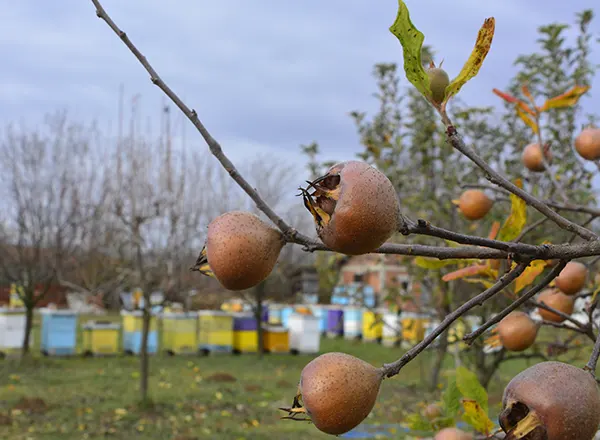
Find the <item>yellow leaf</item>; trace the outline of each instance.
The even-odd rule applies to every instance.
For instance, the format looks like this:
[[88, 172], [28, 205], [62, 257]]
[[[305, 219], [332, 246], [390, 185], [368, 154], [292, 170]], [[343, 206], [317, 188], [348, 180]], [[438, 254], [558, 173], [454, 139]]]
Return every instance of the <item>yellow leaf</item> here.
[[421, 268], [428, 269], [439, 269], [446, 266], [451, 265], [466, 263], [474, 262], [478, 262], [480, 260], [473, 259], [469, 260], [457, 259], [452, 259], [440, 260], [436, 258], [423, 257], [419, 256], [414, 259], [414, 264]]
[[446, 88], [444, 102], [454, 95], [456, 95], [465, 83], [477, 75], [490, 48], [493, 39], [495, 28], [495, 19], [492, 17], [486, 19], [479, 31], [476, 42], [471, 54], [458, 75]]
[[539, 130], [539, 129], [535, 121], [528, 115], [526, 113], [520, 106], [515, 106], [515, 110], [517, 114], [525, 123], [527, 125], [532, 129], [535, 134], [537, 134]]
[[[511, 241], [518, 237], [527, 222], [526, 203], [519, 197], [513, 194], [510, 194], [511, 206], [511, 213], [502, 227], [498, 235], [498, 241]], [[520, 178], [515, 181], [516, 186], [522, 188], [522, 183]]]
[[486, 435], [490, 433], [494, 427], [494, 424], [478, 403], [474, 400], [467, 399], [463, 399], [462, 402], [464, 409], [463, 420], [470, 425], [477, 431]]
[[515, 293], [519, 292], [525, 287], [531, 284], [539, 274], [541, 274], [547, 264], [547, 260], [534, 260], [525, 270], [515, 281]]
[[544, 104], [540, 109], [540, 111], [546, 111], [550, 109], [558, 108], [562, 108], [574, 106], [582, 95], [589, 90], [590, 86], [574, 86], [573, 88], [562, 94], [547, 100]]
[[453, 202], [451, 203], [457, 206], [460, 204], [460, 200], [458, 199], [454, 199], [450, 202]]
[[495, 283], [483, 278], [463, 278], [463, 281], [471, 283], [477, 283], [481, 284], [487, 289], [491, 288]]
[[600, 286], [598, 286], [594, 291], [591, 298], [591, 303], [593, 304], [595, 301], [598, 294], [599, 292], [600, 294]]

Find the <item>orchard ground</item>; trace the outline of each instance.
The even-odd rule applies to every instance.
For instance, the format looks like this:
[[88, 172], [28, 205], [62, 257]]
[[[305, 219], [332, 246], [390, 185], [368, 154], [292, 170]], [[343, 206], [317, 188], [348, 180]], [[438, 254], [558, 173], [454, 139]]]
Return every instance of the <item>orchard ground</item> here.
[[[227, 440], [333, 438], [320, 432], [308, 423], [280, 420], [281, 412], [276, 408], [291, 405], [301, 370], [314, 356], [268, 355], [261, 361], [254, 354], [200, 357], [190, 356], [171, 357], [161, 354], [152, 357], [150, 383], [153, 406], [143, 408], [138, 405], [138, 357], [121, 355], [110, 358], [42, 358], [36, 345], [33, 358], [22, 364], [13, 359], [0, 360], [0, 437], [13, 440], [148, 439], [188, 440], [210, 438]], [[406, 413], [414, 411], [420, 403], [434, 401], [437, 395], [427, 392], [427, 383], [434, 352], [429, 350], [404, 368], [398, 376], [384, 382], [377, 405], [365, 423], [386, 425], [401, 423]], [[344, 351], [379, 366], [400, 356], [403, 350], [374, 344], [323, 338], [321, 351]], [[490, 416], [495, 422], [500, 407], [503, 388], [516, 373], [539, 360], [513, 360], [503, 364], [492, 381], [490, 388]], [[558, 335], [567, 336], [571, 333], [564, 330], [551, 329], [540, 333], [541, 340], [549, 341]], [[447, 369], [454, 368], [453, 356], [447, 355]], [[36, 344], [40, 339], [38, 321], [34, 332]], [[587, 359], [582, 351], [582, 358], [574, 363], [584, 365]], [[403, 438], [399, 430], [392, 438]], [[110, 318], [118, 321], [118, 315]]]

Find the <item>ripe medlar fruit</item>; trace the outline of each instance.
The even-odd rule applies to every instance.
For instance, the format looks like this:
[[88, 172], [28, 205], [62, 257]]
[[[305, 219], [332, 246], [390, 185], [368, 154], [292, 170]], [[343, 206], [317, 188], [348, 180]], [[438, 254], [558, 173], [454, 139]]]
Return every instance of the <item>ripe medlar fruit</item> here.
[[514, 377], [505, 388], [502, 402], [503, 410], [499, 417], [500, 426], [507, 435], [504, 440], [593, 440], [600, 424], [600, 394], [594, 377], [588, 372], [580, 368], [561, 362], [550, 361], [537, 364], [523, 371]]
[[[547, 289], [539, 294], [538, 302], [568, 315], [572, 314], [574, 309], [574, 298], [566, 295], [557, 289]], [[538, 307], [538, 311], [541, 317], [545, 320], [559, 323], [564, 321], [566, 319], [553, 312], [548, 311]]]
[[583, 130], [575, 139], [575, 148], [576, 150], [582, 158], [592, 161], [600, 159], [600, 128], [588, 127]]
[[490, 210], [492, 208], [493, 202], [482, 190], [470, 189], [462, 193], [459, 199], [458, 205], [459, 209], [466, 218], [470, 220], [477, 220], [483, 218]]
[[[383, 377], [383, 369], [375, 367], [359, 358], [343, 353], [331, 352], [319, 356], [307, 364], [302, 371], [298, 387], [298, 391], [291, 408], [279, 408], [290, 415], [284, 418], [299, 420], [309, 420], [321, 431], [328, 434], [339, 435], [348, 432], [357, 426], [369, 415], [375, 404]], [[310, 419], [296, 419], [297, 414], [306, 414]]]
[[435, 403], [431, 403], [424, 408], [423, 412], [423, 416], [431, 421], [442, 416], [443, 412], [441, 407], [439, 404]]
[[347, 255], [358, 255], [372, 252], [388, 240], [396, 231], [400, 224], [399, 203], [397, 194], [390, 180], [382, 173], [365, 162], [357, 161], [347, 161], [335, 165], [323, 176], [307, 184], [314, 189], [312, 194], [306, 189], [300, 188], [305, 206], [313, 216], [319, 238], [332, 250]]
[[195, 265], [201, 273], [215, 277], [226, 289], [235, 291], [251, 288], [266, 279], [273, 269], [282, 248], [285, 244], [285, 239], [280, 231], [268, 225], [257, 216], [249, 212], [233, 211], [224, 214], [216, 218], [209, 224], [206, 243]]
[[562, 270], [555, 280], [556, 286], [564, 293], [568, 295], [574, 295], [580, 291], [586, 284], [588, 273], [588, 269], [583, 263], [577, 262], [569, 262]]
[[473, 435], [454, 427], [448, 427], [450, 428], [445, 428], [440, 431], [435, 435], [434, 440], [473, 440]]
[[500, 341], [506, 350], [510, 351], [519, 352], [527, 349], [535, 342], [537, 335], [539, 326], [525, 313], [520, 311], [513, 311], [500, 321], [497, 328]]
[[448, 75], [446, 71], [441, 68], [441, 64], [438, 68], [432, 62], [430, 66], [426, 71], [430, 81], [430, 88], [432, 93], [432, 97], [434, 101], [438, 104], [442, 103], [445, 97], [445, 93], [446, 87], [450, 84], [450, 80]]
[[552, 155], [549, 149], [549, 145], [547, 144], [541, 149], [539, 143], [533, 143], [526, 146], [522, 154], [522, 161], [525, 167], [534, 172], [541, 172], [545, 170], [545, 165], [542, 158], [542, 150], [544, 151], [544, 156], [549, 165], [552, 159]]

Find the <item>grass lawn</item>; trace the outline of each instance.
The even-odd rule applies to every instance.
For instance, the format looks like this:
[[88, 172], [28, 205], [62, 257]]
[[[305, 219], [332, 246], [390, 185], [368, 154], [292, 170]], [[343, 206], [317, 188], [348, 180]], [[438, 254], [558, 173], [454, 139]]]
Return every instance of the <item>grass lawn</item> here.
[[[314, 356], [268, 355], [261, 361], [254, 355], [216, 355], [205, 357], [186, 356], [172, 357], [160, 354], [151, 359], [151, 396], [156, 404], [151, 408], [138, 407], [138, 357], [120, 356], [112, 358], [42, 358], [35, 349], [35, 357], [24, 363], [9, 359], [0, 361], [0, 438], [13, 440], [138, 439], [190, 440], [207, 438], [229, 440], [254, 439], [287, 440], [332, 438], [321, 433], [308, 423], [280, 420], [281, 412], [276, 408], [291, 405], [301, 369]], [[431, 365], [432, 355], [426, 352], [404, 368], [399, 376], [385, 381], [376, 407], [366, 422], [370, 424], [393, 424], [402, 422], [404, 414], [420, 402], [435, 400], [435, 396], [424, 391]], [[376, 365], [391, 361], [402, 355], [402, 350], [371, 344], [337, 340], [322, 339], [321, 351], [343, 351], [360, 357]], [[491, 413], [497, 415], [503, 388], [513, 375], [528, 365], [524, 360], [505, 363], [492, 382], [490, 404]], [[35, 341], [39, 342], [39, 329], [36, 325]], [[448, 355], [448, 367], [453, 368], [452, 358]], [[392, 438], [403, 438], [398, 431]]]

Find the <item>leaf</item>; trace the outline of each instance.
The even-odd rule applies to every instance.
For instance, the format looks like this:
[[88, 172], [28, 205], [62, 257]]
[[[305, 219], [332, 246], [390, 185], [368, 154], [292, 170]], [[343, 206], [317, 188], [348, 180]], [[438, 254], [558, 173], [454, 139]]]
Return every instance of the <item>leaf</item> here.
[[464, 408], [464, 412], [462, 419], [477, 431], [488, 436], [494, 427], [494, 423], [490, 419], [486, 412], [475, 400], [465, 399], [462, 402]]
[[428, 269], [439, 269], [446, 266], [471, 262], [475, 262], [480, 261], [473, 259], [469, 260], [457, 259], [452, 259], [440, 260], [436, 258], [423, 257], [419, 256], [414, 259], [414, 264], [421, 268]]
[[421, 58], [421, 52], [424, 39], [424, 35], [415, 27], [410, 18], [410, 14], [406, 5], [402, 0], [398, 1], [399, 6], [396, 19], [389, 29], [391, 33], [397, 37], [403, 49], [404, 68], [407, 79], [426, 97], [431, 97], [430, 80], [423, 66]]
[[[513, 194], [510, 194], [511, 206], [511, 213], [502, 227], [498, 235], [498, 240], [503, 241], [511, 241], [518, 237], [527, 222], [526, 202], [519, 197]], [[517, 179], [514, 184], [522, 189], [522, 184], [521, 179]]]
[[525, 123], [525, 124], [529, 126], [536, 135], [539, 131], [539, 129], [537, 123], [528, 115], [525, 112], [521, 107], [522, 106], [517, 106], [516, 105], [515, 110], [517, 114]]
[[501, 91], [495, 88], [491, 90], [494, 92], [492, 93], [494, 93], [506, 101], [510, 103], [515, 103], [519, 102], [519, 99], [507, 93]]
[[594, 291], [592, 294], [591, 299], [591, 300], [592, 305], [596, 300], [598, 293], [600, 293], [600, 284]]
[[442, 395], [442, 402], [445, 413], [448, 417], [454, 417], [458, 414], [460, 407], [460, 401], [461, 395], [456, 383], [456, 379], [453, 377], [449, 377], [447, 386]]
[[470, 266], [449, 273], [443, 276], [442, 280], [446, 282], [462, 278], [469, 276], [476, 275], [487, 269], [487, 265], [478, 264]]
[[488, 239], [493, 240], [495, 239], [500, 229], [500, 222], [496, 221], [494, 221], [491, 228], [490, 232], [488, 235]]
[[456, 370], [456, 384], [463, 397], [475, 400], [487, 414], [488, 411], [488, 396], [486, 390], [480, 383], [475, 373], [472, 372], [463, 366], [459, 366]]
[[543, 112], [551, 109], [558, 108], [562, 108], [574, 106], [578, 101], [582, 95], [590, 89], [590, 86], [574, 86], [573, 88], [562, 94], [547, 100], [544, 104], [539, 110]]
[[525, 270], [515, 281], [515, 293], [519, 292], [525, 287], [531, 284], [535, 279], [538, 275], [542, 273], [547, 264], [547, 260], [534, 260]]
[[486, 19], [479, 31], [476, 42], [471, 54], [458, 75], [446, 88], [445, 98], [444, 101], [457, 94], [465, 83], [477, 75], [490, 48], [493, 39], [495, 28], [495, 19], [492, 17]]
[[404, 420], [408, 428], [414, 431], [428, 431], [432, 429], [432, 423], [421, 415], [418, 411], [407, 415]]
[[487, 289], [491, 288], [494, 284], [494, 283], [488, 280], [481, 278], [464, 278], [463, 281], [470, 283], [479, 283], [481, 284]]
[[535, 106], [535, 100], [532, 95], [527, 85], [525, 84], [523, 84], [521, 88], [522, 93], [528, 98], [531, 104]]

